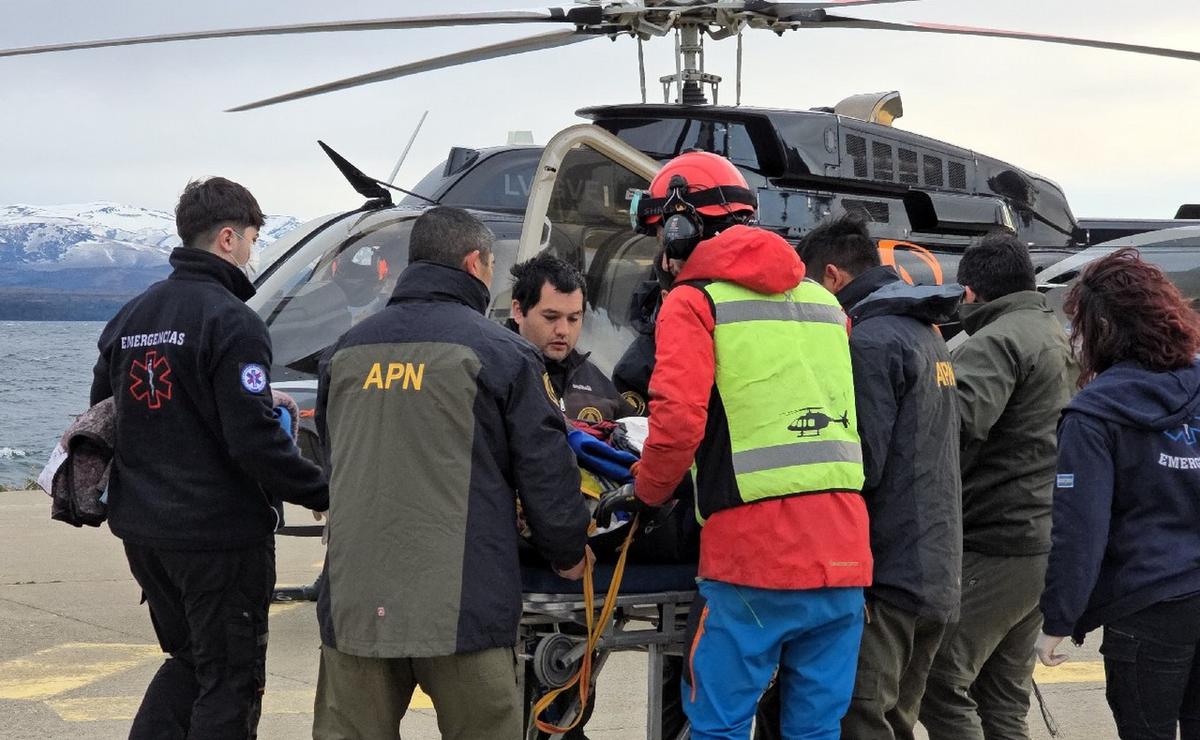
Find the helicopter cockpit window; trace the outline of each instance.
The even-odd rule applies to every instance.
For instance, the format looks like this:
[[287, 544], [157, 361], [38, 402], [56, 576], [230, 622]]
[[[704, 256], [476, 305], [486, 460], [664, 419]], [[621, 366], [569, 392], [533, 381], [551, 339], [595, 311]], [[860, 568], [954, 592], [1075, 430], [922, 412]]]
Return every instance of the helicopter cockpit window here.
[[443, 195], [439, 202], [446, 205], [513, 211], [523, 211], [526, 206], [536, 167], [541, 155], [541, 148], [531, 148], [502, 151], [487, 158], [468, 172]]
[[631, 309], [634, 294], [652, 275], [652, 263], [659, 250], [657, 240], [636, 234], [631, 230], [628, 213], [631, 192], [649, 186], [645, 179], [589, 148], [580, 146], [568, 153], [559, 169], [547, 214], [552, 226], [548, 249], [581, 269], [586, 277], [589, 309], [579, 345], [603, 371], [609, 372], [636, 335], [632, 325]]
[[268, 302], [274, 307], [265, 319], [272, 336], [275, 364], [303, 373], [315, 373], [320, 354], [352, 326], [385, 306], [394, 288], [397, 277], [407, 264], [412, 219], [409, 215], [399, 219], [381, 214], [373, 220], [366, 220], [353, 229], [349, 236], [321, 254], [289, 280]]

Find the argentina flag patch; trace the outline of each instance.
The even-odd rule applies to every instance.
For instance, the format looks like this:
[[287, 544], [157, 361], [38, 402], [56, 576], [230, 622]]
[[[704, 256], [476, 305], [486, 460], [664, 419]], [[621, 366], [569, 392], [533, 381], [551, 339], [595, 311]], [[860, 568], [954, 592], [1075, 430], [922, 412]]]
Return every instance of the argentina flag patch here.
[[1069, 489], [1074, 488], [1074, 474], [1065, 474], [1061, 473], [1056, 475], [1056, 488]]

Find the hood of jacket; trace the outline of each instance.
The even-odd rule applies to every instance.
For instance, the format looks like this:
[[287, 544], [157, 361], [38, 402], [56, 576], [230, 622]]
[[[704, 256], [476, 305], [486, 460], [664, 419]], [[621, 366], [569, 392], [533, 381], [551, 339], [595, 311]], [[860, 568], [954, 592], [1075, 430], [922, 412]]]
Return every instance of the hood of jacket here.
[[206, 250], [188, 247], [177, 247], [170, 253], [169, 262], [174, 269], [168, 279], [183, 280], [210, 280], [219, 283], [240, 300], [244, 302], [255, 295], [255, 288], [248, 278], [234, 265], [220, 257]]
[[1074, 398], [1066, 408], [1126, 426], [1156, 431], [1163, 431], [1177, 427], [1200, 414], [1200, 363], [1196, 362], [1184, 368], [1162, 372], [1150, 370], [1132, 361], [1117, 364], [1101, 373]]
[[964, 330], [970, 335], [977, 332], [1003, 315], [1017, 310], [1038, 310], [1049, 312], [1044, 295], [1035, 291], [1018, 291], [985, 303], [963, 304], [959, 312]]
[[718, 280], [732, 282], [759, 293], [774, 294], [789, 290], [800, 284], [805, 274], [804, 266], [793, 247], [779, 235], [759, 228], [737, 225], [698, 245], [677, 277], [676, 281], [701, 280]]
[[925, 323], [940, 324], [952, 320], [964, 296], [964, 289], [957, 285], [914, 286], [903, 281], [891, 266], [878, 266], [863, 272], [838, 292], [837, 298], [853, 322], [858, 322], [874, 317], [887, 315], [912, 317]]
[[445, 301], [461, 303], [482, 314], [486, 311], [490, 298], [489, 290], [483, 282], [463, 270], [427, 261], [418, 261], [411, 264], [401, 273], [388, 305], [404, 301]]

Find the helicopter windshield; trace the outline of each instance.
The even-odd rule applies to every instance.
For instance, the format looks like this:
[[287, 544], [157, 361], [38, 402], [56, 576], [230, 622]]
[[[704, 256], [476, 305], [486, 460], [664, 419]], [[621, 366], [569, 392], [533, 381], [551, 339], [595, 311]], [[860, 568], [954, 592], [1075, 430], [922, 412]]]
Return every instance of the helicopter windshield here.
[[[271, 333], [275, 368], [272, 377], [283, 381], [316, 375], [320, 355], [353, 325], [385, 308], [400, 274], [408, 264], [411, 227], [422, 211], [404, 208], [391, 208], [380, 211], [347, 214], [316, 234], [310, 229], [298, 229], [311, 238], [293, 251], [276, 257], [276, 266], [258, 286], [258, 293], [248, 304], [262, 316]], [[506, 276], [515, 256], [519, 221], [488, 220], [497, 240], [494, 246], [496, 276]], [[507, 306], [509, 299], [502, 277], [494, 280], [494, 302]]]

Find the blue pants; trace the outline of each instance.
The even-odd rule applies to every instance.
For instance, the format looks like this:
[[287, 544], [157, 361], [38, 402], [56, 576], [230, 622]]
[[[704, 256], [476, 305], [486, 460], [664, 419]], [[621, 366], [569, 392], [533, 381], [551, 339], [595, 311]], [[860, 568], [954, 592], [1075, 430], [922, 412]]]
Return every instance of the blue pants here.
[[778, 666], [781, 691], [781, 730], [788, 740], [839, 740], [840, 723], [852, 696], [864, 615], [864, 596], [861, 588], [836, 588], [796, 591], [767, 590], [701, 580], [698, 590], [705, 601], [693, 638], [683, 688], [684, 708], [691, 722], [693, 740], [747, 740], [758, 701]]

